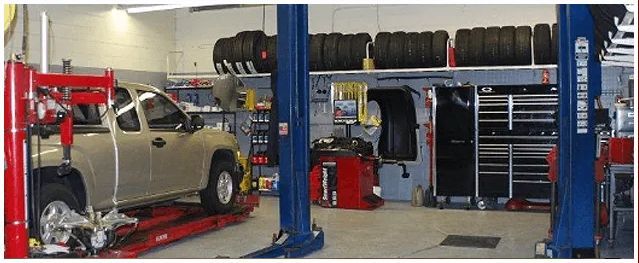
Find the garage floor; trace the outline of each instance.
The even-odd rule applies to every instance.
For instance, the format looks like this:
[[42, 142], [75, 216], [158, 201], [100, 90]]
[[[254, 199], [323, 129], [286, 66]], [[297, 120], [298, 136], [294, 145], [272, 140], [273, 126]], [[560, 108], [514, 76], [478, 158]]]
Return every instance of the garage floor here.
[[[307, 256], [311, 258], [533, 258], [534, 242], [544, 239], [548, 226], [548, 214], [495, 211], [470, 211], [451, 209], [442, 210], [422, 207], [412, 207], [406, 202], [386, 202], [385, 206], [373, 211], [365, 211], [334, 209], [312, 206], [312, 215], [325, 232], [326, 243], [323, 249]], [[165, 247], [154, 250], [142, 256], [144, 258], [195, 258], [238, 257], [269, 245], [272, 235], [279, 227], [278, 199], [273, 197], [262, 197], [260, 205], [248, 221], [219, 230], [207, 233], [179, 241]], [[477, 248], [444, 247], [438, 245], [448, 235], [494, 236], [502, 238], [495, 249]]]

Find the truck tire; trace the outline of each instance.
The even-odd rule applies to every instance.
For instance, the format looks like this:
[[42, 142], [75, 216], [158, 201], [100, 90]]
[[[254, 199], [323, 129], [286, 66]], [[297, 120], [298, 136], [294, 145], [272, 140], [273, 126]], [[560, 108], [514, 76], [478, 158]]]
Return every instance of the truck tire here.
[[225, 50], [223, 50], [225, 45], [228, 38], [220, 38], [215, 42], [213, 50], [213, 56], [214, 70], [215, 70], [217, 74], [225, 74], [224, 67], [222, 67], [222, 71], [220, 72], [214, 65], [218, 63], [223, 65], [224, 53]]
[[469, 41], [471, 30], [467, 29], [460, 29], [456, 32], [454, 41], [455, 45], [454, 49], [456, 66], [461, 67], [470, 65]]
[[505, 26], [500, 28], [499, 51], [499, 65], [513, 65], [515, 61], [515, 49], [514, 45], [515, 39], [515, 26]]
[[515, 31], [515, 63], [519, 65], [531, 65], [532, 61], [531, 50], [531, 40], [532, 30], [530, 26], [518, 26]]
[[309, 36], [309, 66], [310, 70], [315, 71], [324, 69], [322, 54], [323, 50], [323, 46], [324, 40], [327, 34], [323, 33], [318, 34]]
[[432, 63], [434, 67], [446, 67], [447, 63], [448, 42], [449, 36], [447, 32], [443, 30], [439, 30], [434, 32], [433, 36], [432, 45], [432, 53], [433, 63]]
[[237, 34], [236, 35], [233, 39], [232, 49], [230, 61], [232, 65], [236, 72], [236, 73], [241, 74], [237, 65], [237, 61], [243, 64], [243, 43], [248, 31], [242, 31]]
[[558, 57], [558, 37], [559, 39], [558, 30], [558, 26], [555, 22], [551, 27], [551, 54], [550, 63], [555, 64], [557, 63]]
[[345, 34], [340, 37], [338, 42], [337, 51], [337, 61], [336, 65], [338, 70], [349, 70], [351, 65], [351, 46], [352, 40], [354, 36], [353, 34]]
[[252, 57], [255, 68], [258, 73], [263, 73], [267, 71], [267, 62], [266, 57], [264, 53], [266, 50], [266, 36], [263, 31], [255, 31], [254, 36], [254, 41], [252, 51], [253, 53]]
[[277, 68], [277, 35], [273, 35], [275, 36], [268, 36], [266, 39], [266, 53], [268, 68], [269, 72], [274, 72]]
[[374, 43], [374, 61], [376, 68], [384, 69], [388, 67], [388, 49], [392, 33], [388, 32], [381, 32], [376, 35]]
[[480, 66], [485, 65], [485, 60], [483, 56], [483, 48], [485, 41], [484, 41], [486, 29], [482, 27], [476, 27], [471, 29], [468, 46], [469, 44], [469, 62], [471, 66]]
[[432, 66], [432, 43], [433, 33], [429, 31], [425, 31], [420, 33], [418, 37], [419, 40], [418, 45], [418, 55], [420, 56], [419, 63], [419, 67], [428, 68]]
[[500, 60], [499, 53], [499, 47], [500, 27], [488, 27], [485, 32], [484, 38], [483, 53], [483, 57], [486, 65], [498, 65]]
[[219, 161], [212, 164], [209, 174], [209, 179], [207, 187], [200, 191], [201, 204], [202, 206], [208, 214], [219, 214], [228, 213], [233, 208], [236, 196], [237, 196], [239, 185], [238, 178], [233, 175], [234, 169], [234, 165], [232, 162], [224, 161]]
[[406, 66], [404, 55], [405, 54], [406, 42], [407, 34], [403, 31], [398, 31], [392, 33], [390, 40], [388, 52], [388, 59], [390, 63], [389, 68], [402, 68]]
[[405, 63], [404, 67], [409, 68], [414, 68], [419, 67], [421, 60], [421, 56], [419, 53], [419, 33], [415, 32], [407, 33], [405, 49], [404, 56]]
[[535, 64], [551, 64], [551, 35], [550, 26], [547, 24], [538, 24], [534, 26], [533, 40], [534, 60]]
[[47, 183], [42, 186], [40, 195], [39, 206], [39, 215], [34, 217], [35, 224], [34, 225], [41, 242], [45, 244], [67, 243], [70, 239], [71, 235], [71, 231], [52, 230], [57, 217], [61, 216], [66, 211], [74, 210], [79, 213], [81, 212], [78, 200], [73, 193], [70, 188], [62, 184], [56, 183]]
[[322, 57], [324, 59], [323, 63], [326, 70], [333, 70], [337, 69], [337, 51], [338, 43], [342, 34], [340, 33], [331, 33], [326, 36], [324, 41]]

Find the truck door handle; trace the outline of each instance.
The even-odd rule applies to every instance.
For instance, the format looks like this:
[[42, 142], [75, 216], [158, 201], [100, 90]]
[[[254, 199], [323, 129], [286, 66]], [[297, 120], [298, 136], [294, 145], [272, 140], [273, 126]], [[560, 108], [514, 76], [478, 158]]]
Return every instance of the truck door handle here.
[[166, 143], [166, 142], [163, 138], [159, 137], [155, 138], [152, 142], [153, 145], [159, 148], [162, 148]]

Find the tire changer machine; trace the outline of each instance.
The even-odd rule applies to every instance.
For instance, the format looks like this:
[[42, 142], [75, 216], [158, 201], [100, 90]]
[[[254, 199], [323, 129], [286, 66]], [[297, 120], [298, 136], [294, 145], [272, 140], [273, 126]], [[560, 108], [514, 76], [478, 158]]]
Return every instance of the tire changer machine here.
[[359, 124], [366, 126], [379, 126], [379, 121], [374, 124], [367, 120], [366, 96], [367, 88], [366, 83], [360, 82], [336, 82], [331, 85], [331, 96], [334, 124], [345, 126], [345, 137], [330, 137], [320, 138], [313, 141], [311, 155], [310, 190], [310, 198], [312, 202], [323, 207], [334, 208], [372, 210], [383, 205], [384, 201], [381, 197], [374, 193], [373, 188], [379, 186], [378, 166], [379, 158], [374, 155], [372, 143], [359, 138], [351, 138], [351, 126]]

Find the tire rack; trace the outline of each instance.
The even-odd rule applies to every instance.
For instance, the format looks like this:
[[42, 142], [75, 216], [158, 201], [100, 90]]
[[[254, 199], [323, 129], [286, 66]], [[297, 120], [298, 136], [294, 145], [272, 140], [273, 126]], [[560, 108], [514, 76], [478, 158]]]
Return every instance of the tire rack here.
[[[477, 158], [476, 189], [476, 197], [496, 197], [547, 198], [549, 191], [549, 182], [547, 178], [548, 167], [545, 158], [558, 137], [555, 125], [555, 120], [552, 114], [556, 111], [558, 104], [558, 96], [556, 88], [547, 88], [540, 92], [543, 87], [529, 87], [538, 90], [532, 94], [525, 91], [526, 87], [508, 86], [504, 87], [477, 87], [477, 112], [478, 120], [476, 132], [477, 141], [476, 154]], [[495, 93], [492, 88], [498, 89]]]

